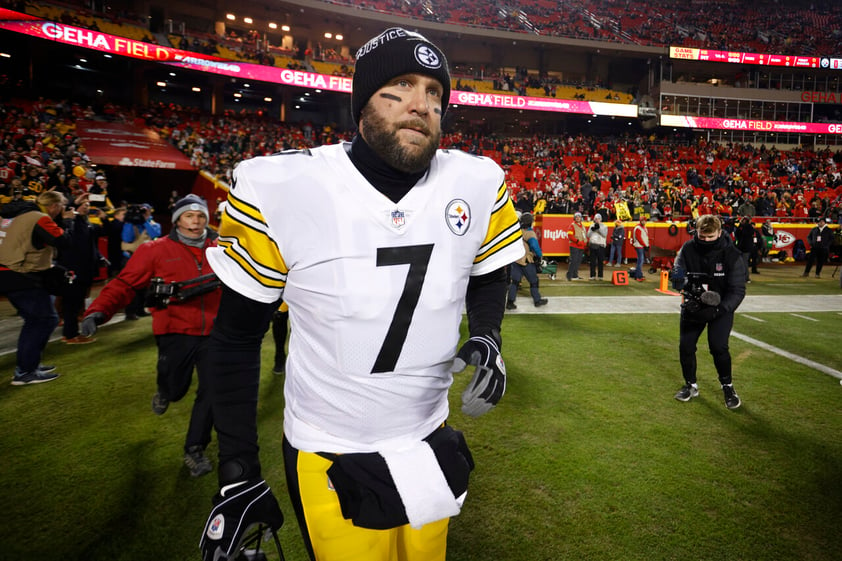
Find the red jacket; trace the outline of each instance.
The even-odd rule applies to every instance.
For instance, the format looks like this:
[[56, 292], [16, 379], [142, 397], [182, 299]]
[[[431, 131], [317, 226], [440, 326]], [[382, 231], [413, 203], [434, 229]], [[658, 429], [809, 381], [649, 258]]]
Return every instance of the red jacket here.
[[[145, 290], [153, 277], [160, 277], [166, 282], [179, 282], [188, 280], [213, 272], [206, 258], [205, 251], [208, 247], [215, 247], [217, 235], [210, 229], [203, 249], [193, 248], [179, 242], [174, 228], [170, 235], [140, 245], [121, 272], [103, 288], [99, 295], [85, 312], [85, 316], [95, 312], [105, 313], [107, 321], [119, 310], [125, 308], [134, 298], [135, 290]], [[218, 289], [160, 309], [152, 308], [153, 330], [154, 335], [177, 333], [192, 335], [209, 335], [218, 309], [222, 289]]]

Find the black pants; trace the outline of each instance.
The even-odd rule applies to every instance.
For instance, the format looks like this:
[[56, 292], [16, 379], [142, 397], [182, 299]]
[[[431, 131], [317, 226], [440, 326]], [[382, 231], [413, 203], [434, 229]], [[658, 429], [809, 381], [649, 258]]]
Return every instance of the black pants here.
[[598, 276], [598, 278], [603, 279], [603, 271], [605, 256], [605, 246], [593, 245], [592, 243], [589, 247], [590, 253], [590, 278], [594, 278]]
[[522, 278], [526, 277], [530, 286], [530, 294], [534, 303], [538, 303], [541, 299], [539, 288], [539, 281], [534, 263], [529, 263], [526, 265], [520, 265], [514, 262], [511, 266], [511, 278], [508, 290], [508, 301], [514, 303], [516, 299], [518, 286]]
[[680, 322], [680, 337], [679, 348], [680, 362], [684, 379], [688, 383], [696, 383], [696, 377], [697, 363], [696, 358], [697, 342], [706, 326], [709, 351], [713, 358], [719, 381], [722, 385], [732, 383], [732, 363], [728, 344], [734, 317], [734, 313], [726, 313], [707, 323], [693, 321], [685, 317], [684, 311], [682, 311]]
[[78, 316], [84, 309], [85, 301], [90, 289], [90, 284], [79, 282], [78, 281], [62, 287], [62, 298], [61, 303], [63, 323], [62, 334], [65, 338], [70, 339], [79, 335], [79, 325]]
[[210, 399], [206, 392], [205, 369], [204, 361], [207, 354], [208, 337], [182, 334], [155, 335], [158, 348], [157, 379], [158, 391], [171, 402], [177, 402], [185, 396], [191, 384], [193, 369], [197, 370], [198, 384], [185, 442], [185, 451], [192, 446], [199, 445], [204, 449], [210, 442], [213, 422]]
[[821, 273], [823, 266], [827, 260], [829, 251], [821, 247], [812, 248], [807, 257], [806, 269], [805, 267], [804, 275], [808, 275], [814, 263], [816, 264], [816, 269], [815, 273], [817, 276]]

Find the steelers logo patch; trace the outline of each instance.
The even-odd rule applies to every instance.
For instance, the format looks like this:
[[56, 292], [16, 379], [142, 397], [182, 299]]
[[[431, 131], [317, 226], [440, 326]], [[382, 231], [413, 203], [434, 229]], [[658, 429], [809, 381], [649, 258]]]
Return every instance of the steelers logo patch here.
[[440, 68], [442, 63], [440, 58], [433, 48], [431, 48], [429, 44], [421, 43], [415, 47], [414, 54], [416, 61], [425, 68], [434, 69]]
[[445, 215], [447, 225], [452, 232], [459, 236], [463, 235], [469, 230], [471, 219], [471, 214], [469, 206], [464, 200], [459, 199], [455, 199], [448, 204]]

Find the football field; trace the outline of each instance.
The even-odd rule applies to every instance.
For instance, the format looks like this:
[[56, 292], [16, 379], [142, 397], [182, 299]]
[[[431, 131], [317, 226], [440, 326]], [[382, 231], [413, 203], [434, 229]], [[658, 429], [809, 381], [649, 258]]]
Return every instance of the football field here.
[[[497, 560], [836, 560], [842, 548], [842, 387], [837, 377], [842, 370], [842, 296], [838, 279], [799, 279], [794, 268], [764, 267], [749, 286], [749, 297], [737, 315], [731, 342], [735, 387], [744, 402], [738, 410], [726, 410], [703, 335], [698, 352], [700, 397], [683, 404], [672, 397], [683, 383], [678, 362], [678, 297], [656, 292], [657, 279], [627, 287], [595, 282], [540, 281], [549, 305], [536, 311], [523, 288], [515, 311], [505, 316], [503, 352], [509, 375], [506, 396], [491, 413], [473, 420], [459, 411], [459, 394], [470, 376], [458, 375], [451, 393], [451, 425], [465, 433], [476, 463], [463, 512], [451, 522], [447, 556], [450, 561]], [[0, 482], [7, 511], [0, 529], [0, 559], [138, 561], [199, 559], [198, 541], [216, 486], [216, 474], [193, 480], [182, 463], [182, 446], [192, 399], [173, 404], [160, 418], [151, 412], [156, 352], [149, 317], [134, 322], [114, 321], [100, 329], [95, 344], [76, 346], [50, 342], [44, 361], [59, 365], [60, 380], [30, 388], [0, 384]], [[276, 492], [287, 520], [280, 534], [287, 561], [306, 559], [285, 487], [281, 457], [282, 378], [271, 373], [273, 346], [269, 336], [263, 349], [259, 415], [263, 474]], [[16, 319], [7, 304], [0, 305], [0, 330], [14, 331]], [[0, 368], [11, 380], [15, 353], [0, 355]], [[215, 459], [216, 442], [208, 450]]]

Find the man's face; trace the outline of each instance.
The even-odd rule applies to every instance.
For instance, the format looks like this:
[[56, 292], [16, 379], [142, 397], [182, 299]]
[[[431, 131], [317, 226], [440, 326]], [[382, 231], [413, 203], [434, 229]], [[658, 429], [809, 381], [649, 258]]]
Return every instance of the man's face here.
[[64, 212], [66, 204], [66, 199], [62, 199], [62, 201], [58, 203], [55, 203], [46, 208], [47, 213], [51, 218], [55, 219], [56, 217]]
[[706, 242], [712, 242], [718, 240], [721, 234], [721, 230], [716, 230], [716, 231], [708, 233], [697, 232], [699, 240]]
[[205, 230], [207, 223], [207, 218], [203, 212], [188, 210], [180, 215], [177, 222], [177, 228], [182, 235], [191, 238], [196, 238], [202, 235]]
[[396, 169], [408, 173], [416, 173], [426, 169], [439, 146], [441, 136], [442, 96], [443, 88], [437, 79], [419, 74], [409, 74], [394, 78], [374, 93], [362, 111], [359, 124], [362, 137], [387, 164]]

